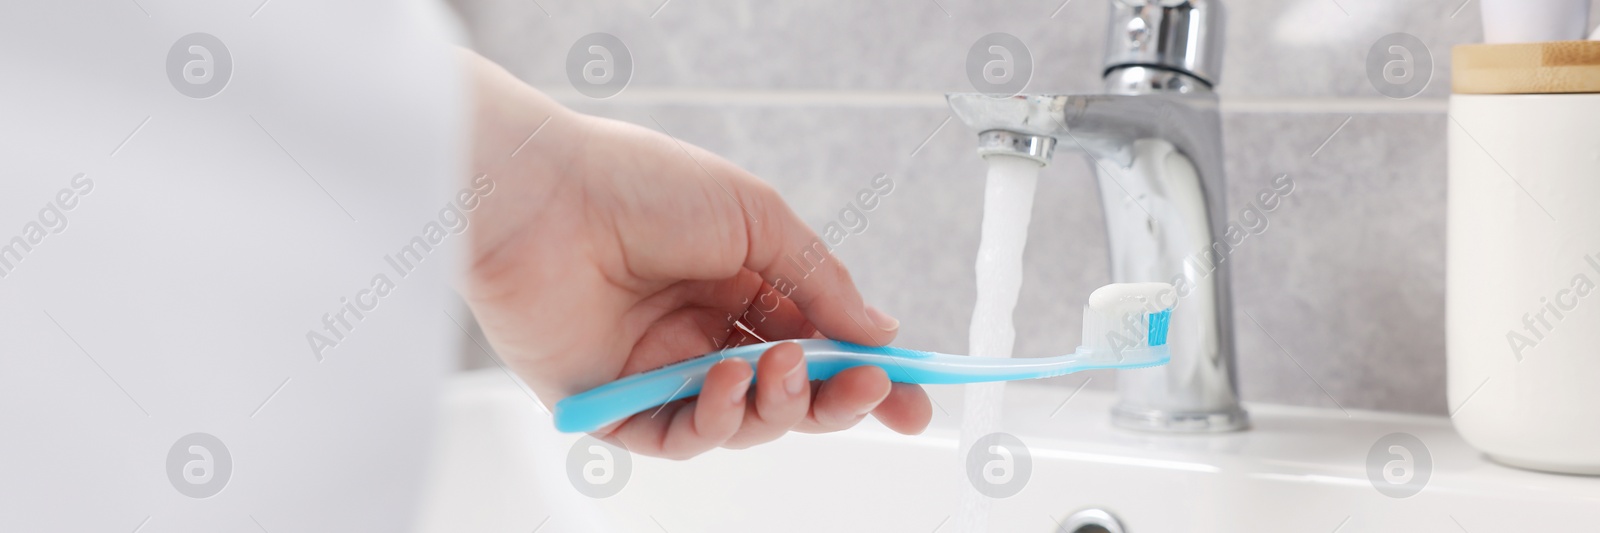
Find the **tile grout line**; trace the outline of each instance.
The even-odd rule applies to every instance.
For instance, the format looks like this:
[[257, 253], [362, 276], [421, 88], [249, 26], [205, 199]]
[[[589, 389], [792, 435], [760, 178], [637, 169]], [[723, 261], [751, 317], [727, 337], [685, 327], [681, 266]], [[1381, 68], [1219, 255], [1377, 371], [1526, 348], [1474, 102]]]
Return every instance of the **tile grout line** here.
[[[678, 105], [737, 107], [742, 106], [830, 106], [849, 107], [946, 108], [944, 93], [932, 91], [876, 91], [666, 89], [632, 88], [625, 94], [604, 103], [619, 106]], [[1270, 98], [1222, 96], [1220, 100], [1221, 111], [1235, 113], [1275, 113], [1445, 113], [1449, 106], [1446, 98], [1417, 98], [1402, 100], [1354, 97]], [[567, 104], [597, 103], [572, 90], [555, 88], [545, 91], [548, 96]]]

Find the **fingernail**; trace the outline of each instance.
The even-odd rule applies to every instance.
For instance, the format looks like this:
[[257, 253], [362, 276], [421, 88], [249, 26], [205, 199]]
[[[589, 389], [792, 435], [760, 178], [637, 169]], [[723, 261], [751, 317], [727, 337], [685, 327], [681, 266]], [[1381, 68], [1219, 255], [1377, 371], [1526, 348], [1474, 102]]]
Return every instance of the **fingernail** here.
[[895, 331], [899, 326], [899, 321], [883, 311], [873, 306], [868, 305], [865, 310], [868, 317], [878, 328], [884, 331]]
[[796, 364], [785, 374], [784, 381], [786, 392], [791, 396], [796, 396], [801, 393], [808, 379], [808, 371], [805, 358], [802, 356], [796, 358]]
[[751, 383], [751, 378], [746, 378], [739, 384], [735, 386], [730, 399], [731, 403], [738, 405], [745, 401], [749, 387]]

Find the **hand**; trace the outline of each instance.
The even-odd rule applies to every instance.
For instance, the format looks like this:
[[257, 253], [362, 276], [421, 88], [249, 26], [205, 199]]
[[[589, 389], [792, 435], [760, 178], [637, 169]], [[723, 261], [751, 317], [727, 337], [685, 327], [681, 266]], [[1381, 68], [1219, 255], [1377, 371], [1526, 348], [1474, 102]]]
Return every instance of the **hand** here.
[[[728, 347], [754, 342], [822, 336], [868, 345], [884, 345], [895, 337], [899, 322], [864, 303], [848, 273], [769, 185], [716, 155], [651, 130], [569, 111], [479, 56], [464, 53], [477, 89], [473, 169], [493, 182], [494, 190], [472, 214], [472, 252], [467, 299], [494, 348], [546, 404], [616, 379]], [[741, 448], [773, 440], [789, 431], [826, 432], [850, 428], [868, 413], [903, 434], [920, 432], [932, 418], [928, 397], [919, 386], [891, 383], [880, 368], [858, 366], [823, 382], [809, 382], [800, 348], [787, 342], [765, 352], [755, 368], [734, 358], [712, 366], [699, 397], [679, 400], [601, 430], [596, 435], [646, 455], [685, 459], [716, 447]], [[822, 251], [823, 260], [808, 273], [797, 272], [787, 257]], [[518, 149], [542, 122], [543, 130]]]

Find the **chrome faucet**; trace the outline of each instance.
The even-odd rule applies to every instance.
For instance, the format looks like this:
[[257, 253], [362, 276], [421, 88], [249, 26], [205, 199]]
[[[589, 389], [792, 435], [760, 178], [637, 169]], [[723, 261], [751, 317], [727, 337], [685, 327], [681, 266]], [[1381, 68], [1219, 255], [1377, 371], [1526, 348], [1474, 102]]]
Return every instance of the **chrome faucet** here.
[[1119, 403], [1113, 409], [1113, 422], [1121, 427], [1168, 432], [1214, 432], [1238, 430], [1249, 426], [1237, 394], [1227, 240], [1220, 240], [1226, 224], [1220, 119], [1214, 87], [1219, 78], [1224, 15], [1217, 0], [1111, 0], [1112, 8], [1104, 74], [1105, 95], [1021, 95], [951, 94], [946, 97], [956, 116], [979, 132], [979, 153], [984, 156], [1016, 156], [1048, 164], [1056, 147], [1086, 153], [1096, 174], [1107, 223], [1112, 279], [1116, 282], [1167, 282], [1177, 287], [1176, 308], [1169, 335], [1173, 359], [1165, 366], [1118, 372]]

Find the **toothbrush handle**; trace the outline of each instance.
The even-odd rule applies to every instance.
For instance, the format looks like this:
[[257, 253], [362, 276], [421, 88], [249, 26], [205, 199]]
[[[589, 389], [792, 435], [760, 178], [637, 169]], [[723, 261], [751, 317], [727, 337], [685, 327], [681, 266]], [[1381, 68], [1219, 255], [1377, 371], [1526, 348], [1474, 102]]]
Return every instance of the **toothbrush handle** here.
[[591, 432], [640, 412], [679, 399], [698, 395], [704, 383], [706, 374], [712, 366], [728, 358], [742, 359], [754, 365], [765, 351], [777, 343], [772, 342], [727, 349], [616, 380], [558, 401], [554, 410], [555, 426], [561, 432]]
[[858, 366], [875, 366], [884, 370], [892, 381], [922, 384], [951, 384], [1009, 380], [1040, 376], [1042, 372], [1025, 368], [1026, 362], [949, 355], [890, 347], [872, 347], [822, 339], [769, 342], [728, 349], [620, 379], [559, 401], [554, 408], [555, 426], [562, 432], [592, 432], [633, 415], [675, 400], [698, 395], [711, 366], [728, 358], [744, 359], [754, 366], [764, 352], [781, 342], [796, 342], [804, 349], [809, 379], [825, 380], [846, 369]]
[[[781, 342], [797, 342], [805, 352], [809, 378], [815, 380], [827, 379], [843, 370], [854, 366], [871, 365], [883, 368], [892, 380], [903, 382], [922, 382], [904, 366], [890, 359], [928, 357], [936, 354], [896, 348], [878, 348], [859, 346], [828, 340], [809, 339], [796, 341], [781, 341], [749, 345], [723, 350], [617, 380], [559, 401], [554, 408], [555, 423], [558, 430], [565, 432], [590, 432], [654, 407], [679, 399], [699, 395], [710, 367], [728, 358], [742, 359], [754, 366], [764, 352]], [[859, 351], [871, 351], [870, 355], [853, 353]]]

